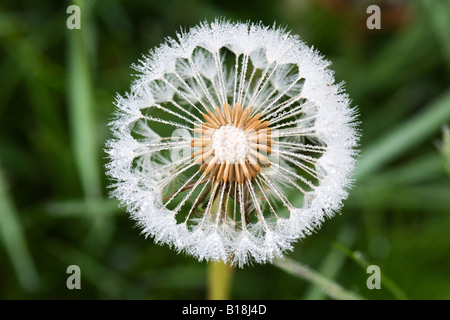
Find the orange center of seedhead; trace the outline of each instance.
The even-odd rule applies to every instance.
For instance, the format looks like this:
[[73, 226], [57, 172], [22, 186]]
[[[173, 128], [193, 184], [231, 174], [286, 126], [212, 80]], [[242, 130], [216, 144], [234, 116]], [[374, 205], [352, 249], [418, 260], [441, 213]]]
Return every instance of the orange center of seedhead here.
[[243, 110], [239, 102], [232, 108], [228, 103], [223, 106], [223, 113], [216, 105], [214, 108], [216, 113], [210, 112], [202, 114], [206, 121], [193, 130], [201, 135], [191, 141], [191, 146], [196, 149], [193, 153], [194, 163], [201, 164], [199, 170], [207, 174], [209, 179], [231, 183], [236, 182], [240, 184], [252, 179], [260, 172], [263, 166], [270, 166], [269, 158], [266, 155], [271, 153], [271, 145], [274, 143], [271, 137], [270, 121], [266, 121], [260, 120], [262, 114], [258, 113], [250, 117], [251, 107], [247, 107]]

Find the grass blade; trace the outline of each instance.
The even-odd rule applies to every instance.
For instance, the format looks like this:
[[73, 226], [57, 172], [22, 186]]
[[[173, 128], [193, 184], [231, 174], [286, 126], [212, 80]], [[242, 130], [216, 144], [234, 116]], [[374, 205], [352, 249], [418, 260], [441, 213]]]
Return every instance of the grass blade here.
[[[355, 262], [365, 270], [372, 264], [365, 260], [360, 253], [356, 251], [354, 252], [340, 244], [336, 243], [332, 245], [342, 252]], [[390, 291], [393, 296], [397, 299], [402, 300], [407, 300], [408, 298], [404, 292], [393, 282], [390, 278], [383, 274], [381, 278], [381, 283], [386, 289]]]
[[27, 291], [32, 291], [36, 290], [39, 284], [39, 277], [32, 258], [29, 252], [24, 233], [19, 217], [10, 195], [7, 189], [7, 183], [2, 171], [0, 169], [0, 239], [4, 246], [7, 253], [8, 253], [17, 277], [22, 287]]
[[434, 101], [429, 104], [425, 109], [413, 118], [389, 133], [371, 146], [362, 152], [362, 156], [357, 166], [356, 175], [355, 175], [358, 180], [365, 178], [382, 167], [387, 163], [411, 148], [427, 139], [441, 128], [443, 124], [450, 120], [450, 89], [444, 93], [444, 94]]
[[83, 19], [81, 29], [77, 30], [69, 30], [69, 53], [68, 92], [73, 143], [74, 152], [84, 193], [87, 199], [98, 198], [101, 194], [101, 188], [98, 157], [97, 152], [96, 134], [94, 116], [94, 107], [90, 68], [89, 57], [89, 45], [88, 36], [89, 29], [87, 25], [89, 14], [89, 6], [83, 1], [76, 1], [81, 9]]
[[335, 282], [325, 277], [319, 273], [302, 264], [298, 262], [288, 258], [283, 259], [274, 261], [274, 265], [290, 274], [307, 281], [318, 286], [325, 293], [332, 298], [340, 300], [359, 300], [364, 299], [355, 293], [348, 291]]

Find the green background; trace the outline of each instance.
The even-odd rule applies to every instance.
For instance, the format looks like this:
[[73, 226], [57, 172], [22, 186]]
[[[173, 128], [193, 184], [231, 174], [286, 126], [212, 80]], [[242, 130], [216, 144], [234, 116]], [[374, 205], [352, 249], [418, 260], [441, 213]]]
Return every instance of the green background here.
[[[341, 213], [325, 222], [320, 230], [297, 244], [288, 257], [310, 267], [333, 281], [367, 299], [450, 299], [450, 133], [443, 130], [444, 125], [450, 123], [450, 2], [442, 0], [400, 1], [289, 0], [271, 1], [129, 1], [109, 0], [68, 2], [49, 1], [2, 2], [0, 9], [0, 299], [204, 299], [207, 291], [207, 265], [145, 239], [116, 201], [108, 198], [108, 180], [104, 173], [106, 158], [103, 147], [110, 135], [107, 124], [114, 110], [113, 101], [116, 94], [128, 91], [135, 72], [129, 66], [168, 36], [173, 37], [181, 27], [191, 27], [204, 20], [225, 17], [234, 21], [252, 21], [285, 26], [331, 60], [337, 82], [345, 81], [347, 91], [360, 113], [361, 151], [353, 189]], [[289, 274], [274, 265], [256, 265], [234, 271], [231, 297], [237, 299], [329, 299], [327, 295], [309, 282]], [[381, 290], [369, 290], [366, 285], [368, 264], [378, 264], [382, 273]], [[72, 4], [81, 6], [81, 30], [66, 29], [67, 7]], [[377, 3], [381, 8], [381, 30], [368, 30], [366, 7]], [[81, 268], [81, 290], [67, 290], [67, 267], [74, 264]]]

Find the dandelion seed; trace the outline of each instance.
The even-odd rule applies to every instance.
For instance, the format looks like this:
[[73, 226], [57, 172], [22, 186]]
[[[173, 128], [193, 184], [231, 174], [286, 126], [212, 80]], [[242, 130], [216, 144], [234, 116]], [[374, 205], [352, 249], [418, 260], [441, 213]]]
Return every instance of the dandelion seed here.
[[170, 39], [134, 66], [140, 73], [129, 94], [118, 97], [116, 118], [111, 122], [114, 138], [106, 144], [109, 155], [108, 173], [115, 181], [113, 195], [118, 198], [142, 228], [144, 235], [153, 237], [155, 241], [194, 256], [200, 260], [227, 261], [240, 267], [252, 262], [267, 263], [291, 249], [293, 243], [320, 227], [326, 217], [332, 217], [341, 207], [351, 183], [357, 135], [354, 122], [355, 112], [340, 84], [335, 84], [328, 62], [296, 37], [279, 28], [271, 28], [256, 24], [233, 23], [217, 20], [212, 23], [204, 23], [178, 35], [178, 40]]

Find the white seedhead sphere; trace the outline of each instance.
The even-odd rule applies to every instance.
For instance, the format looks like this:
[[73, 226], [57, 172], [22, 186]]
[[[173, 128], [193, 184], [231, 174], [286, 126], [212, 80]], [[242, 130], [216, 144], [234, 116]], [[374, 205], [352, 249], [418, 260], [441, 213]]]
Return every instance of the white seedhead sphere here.
[[292, 244], [320, 227], [326, 217], [332, 217], [341, 207], [350, 186], [358, 135], [355, 126], [355, 111], [341, 84], [336, 84], [329, 63], [297, 37], [280, 28], [248, 23], [235, 23], [218, 20], [211, 23], [203, 23], [179, 34], [148, 54], [134, 67], [139, 73], [128, 94], [116, 98], [117, 111], [111, 126], [114, 137], [106, 144], [110, 160], [107, 166], [108, 175], [114, 180], [112, 193], [135, 219], [145, 235], [153, 237], [155, 242], [169, 245], [179, 252], [184, 252], [201, 260], [224, 261], [240, 267], [253, 262], [266, 264], [292, 248]]

